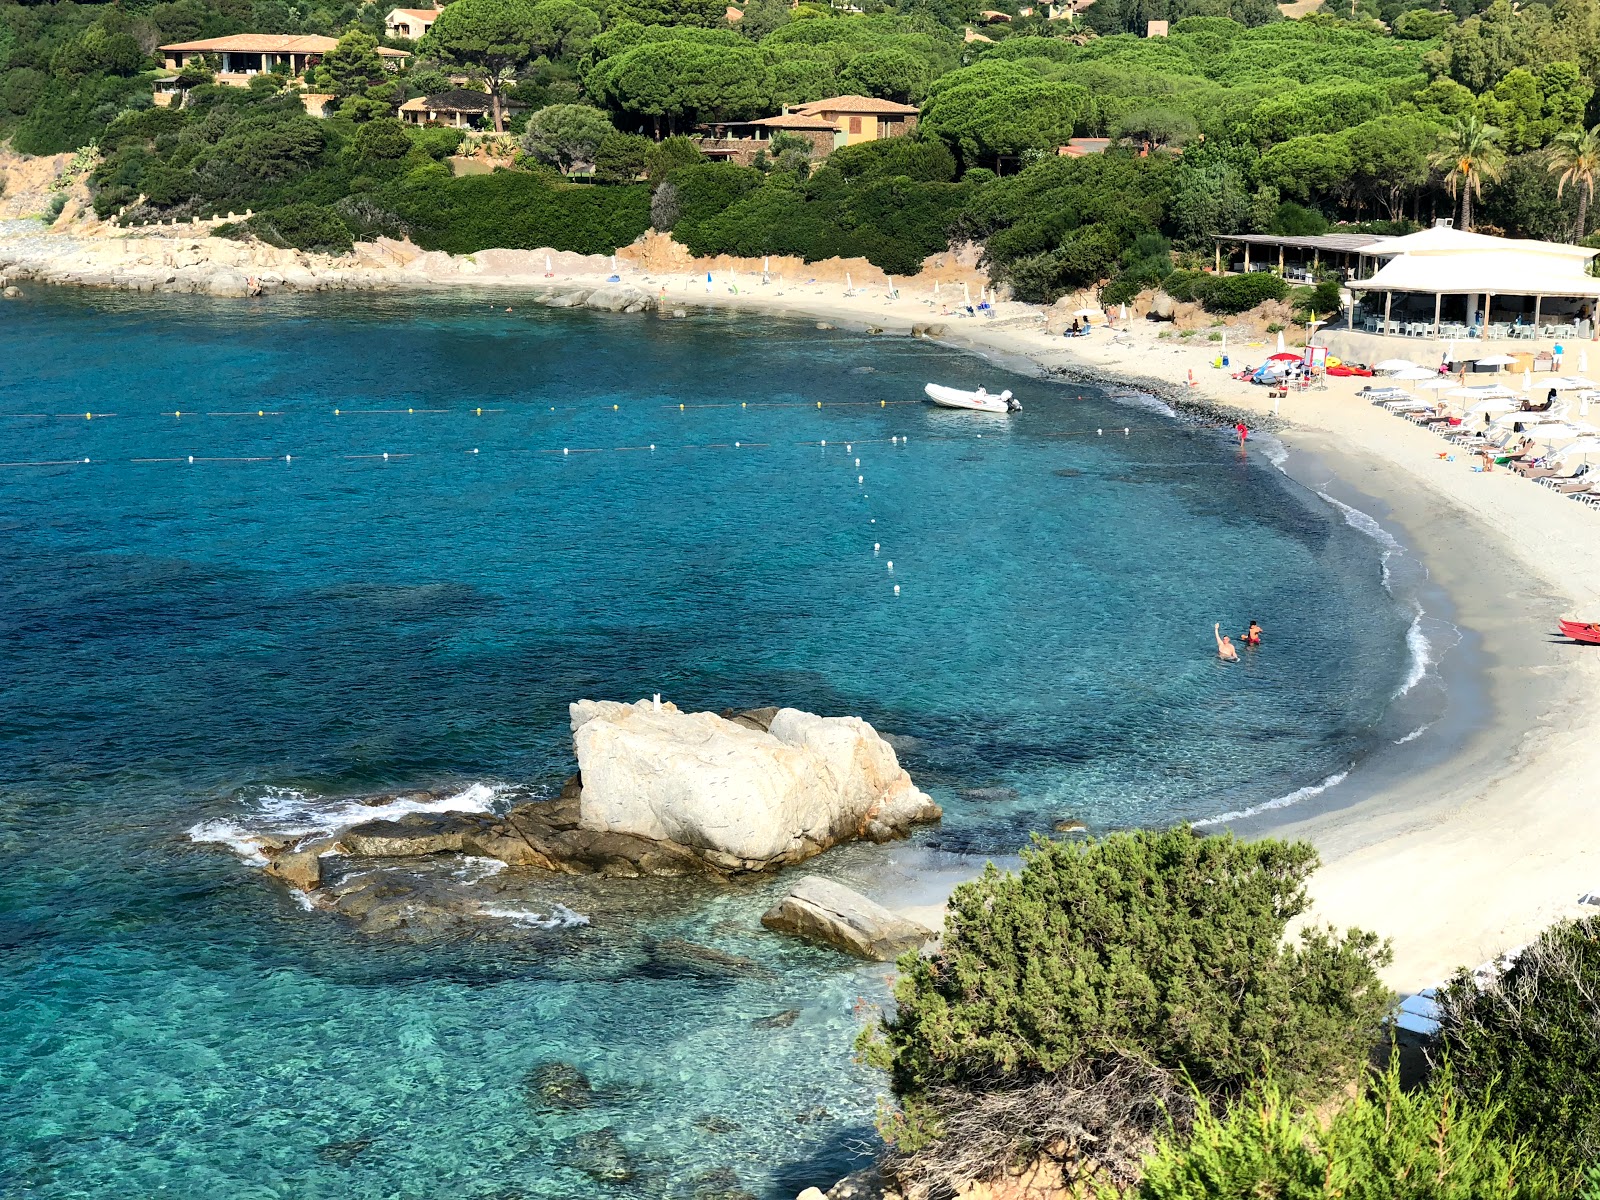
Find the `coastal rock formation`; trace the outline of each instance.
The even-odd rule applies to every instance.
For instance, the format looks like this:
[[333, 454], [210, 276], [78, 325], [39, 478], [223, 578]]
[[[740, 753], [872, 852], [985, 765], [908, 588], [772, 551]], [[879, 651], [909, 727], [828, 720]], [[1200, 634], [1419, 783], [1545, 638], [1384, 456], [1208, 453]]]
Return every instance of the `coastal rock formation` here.
[[583, 782], [579, 824], [584, 829], [638, 837], [689, 849], [723, 871], [749, 871], [799, 861], [856, 836], [881, 841], [904, 835], [915, 822], [938, 820], [940, 809], [914, 786], [890, 747], [866, 722], [854, 717], [823, 717], [786, 708], [774, 712], [766, 729], [711, 713], [683, 713], [671, 704], [580, 701], [570, 706], [574, 743]]
[[761, 918], [762, 924], [771, 929], [835, 947], [862, 958], [878, 961], [891, 961], [908, 950], [918, 949], [935, 935], [932, 930], [900, 916], [841, 884], [815, 876], [805, 876]]
[[[310, 907], [338, 911], [368, 932], [428, 936], [459, 929], [483, 918], [485, 894], [461, 886], [461, 862], [487, 863], [491, 875], [508, 865], [561, 875], [627, 879], [701, 877], [720, 879], [799, 861], [843, 840], [864, 837], [879, 841], [905, 835], [914, 822], [938, 820], [940, 808], [913, 785], [888, 742], [857, 717], [823, 717], [787, 708], [690, 714], [667, 704], [579, 701], [570, 707], [579, 771], [556, 798], [519, 802], [503, 813], [451, 805], [445, 796], [422, 793], [365, 798], [348, 824], [313, 835], [246, 835], [243, 840], [264, 863], [267, 874], [297, 892]], [[703, 974], [759, 974], [750, 960], [666, 938], [652, 946], [650, 956], [663, 968]], [[512, 918], [547, 930], [571, 925], [560, 913], [515, 911]]]

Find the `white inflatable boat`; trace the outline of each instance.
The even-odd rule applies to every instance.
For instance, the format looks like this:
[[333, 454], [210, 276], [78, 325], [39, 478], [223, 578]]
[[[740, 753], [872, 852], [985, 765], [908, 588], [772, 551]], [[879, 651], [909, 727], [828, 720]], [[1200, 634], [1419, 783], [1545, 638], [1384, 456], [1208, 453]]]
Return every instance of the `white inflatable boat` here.
[[930, 383], [925, 386], [925, 393], [934, 403], [942, 407], [973, 410], [1001, 414], [1020, 411], [1021, 406], [1008, 389], [997, 395], [989, 394], [981, 387], [976, 391], [965, 391]]

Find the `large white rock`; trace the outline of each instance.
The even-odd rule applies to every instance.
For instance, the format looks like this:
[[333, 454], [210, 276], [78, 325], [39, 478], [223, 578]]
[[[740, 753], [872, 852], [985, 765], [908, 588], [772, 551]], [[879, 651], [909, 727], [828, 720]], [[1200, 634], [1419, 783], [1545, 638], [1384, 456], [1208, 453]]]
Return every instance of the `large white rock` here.
[[580, 825], [591, 830], [625, 833], [678, 843], [729, 869], [752, 869], [804, 859], [838, 842], [862, 835], [881, 840], [904, 835], [912, 822], [938, 820], [940, 809], [913, 785], [891, 748], [866, 722], [854, 717], [821, 717], [791, 709], [778, 709], [766, 731], [707, 712], [685, 714], [669, 703], [580, 700], [570, 706], [574, 745], [581, 774]]

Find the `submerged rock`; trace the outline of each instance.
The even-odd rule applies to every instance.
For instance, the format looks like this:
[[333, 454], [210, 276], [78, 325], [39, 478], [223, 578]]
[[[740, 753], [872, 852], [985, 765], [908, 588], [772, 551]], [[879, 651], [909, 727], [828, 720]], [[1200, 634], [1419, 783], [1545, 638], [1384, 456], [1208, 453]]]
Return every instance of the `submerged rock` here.
[[326, 1161], [342, 1166], [348, 1166], [364, 1151], [373, 1144], [373, 1138], [362, 1138], [344, 1142], [327, 1143], [319, 1147], [317, 1151], [319, 1157]]
[[588, 1078], [575, 1066], [567, 1062], [555, 1061], [542, 1064], [530, 1071], [525, 1080], [525, 1088], [531, 1101], [543, 1108], [575, 1110], [588, 1107], [593, 1099], [593, 1087]]
[[780, 1012], [754, 1019], [750, 1023], [752, 1028], [763, 1029], [775, 1029], [791, 1027], [800, 1014], [800, 1009], [787, 1009]]
[[613, 1128], [607, 1127], [578, 1135], [569, 1145], [563, 1159], [563, 1163], [588, 1175], [597, 1181], [609, 1183], [626, 1183], [634, 1177], [635, 1167], [631, 1156]]
[[653, 943], [652, 958], [658, 965], [692, 974], [728, 977], [773, 978], [773, 973], [751, 959], [678, 938], [665, 938]]
[[917, 949], [934, 936], [933, 930], [900, 916], [842, 885], [817, 876], [805, 876], [760, 919], [766, 928], [837, 948], [866, 959], [890, 962], [906, 951]]
[[754, 1194], [742, 1187], [737, 1176], [729, 1167], [719, 1167], [698, 1174], [690, 1180], [692, 1200], [757, 1200]]

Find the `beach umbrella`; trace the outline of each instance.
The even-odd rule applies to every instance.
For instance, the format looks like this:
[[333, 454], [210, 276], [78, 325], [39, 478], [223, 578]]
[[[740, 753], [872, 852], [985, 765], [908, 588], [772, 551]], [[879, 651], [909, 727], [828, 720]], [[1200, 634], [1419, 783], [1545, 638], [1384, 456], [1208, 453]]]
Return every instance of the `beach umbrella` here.
[[1493, 366], [1498, 368], [1513, 365], [1518, 361], [1513, 357], [1501, 354], [1496, 354], [1483, 357], [1475, 360], [1478, 366]]
[[[1128, 312], [1126, 304], [1120, 305], [1119, 319], [1126, 321], [1128, 318]], [[1224, 333], [1223, 338], [1225, 344], [1226, 335]]]
[[1466, 409], [1464, 415], [1469, 416], [1475, 416], [1480, 415], [1487, 416], [1492, 413], [1504, 413], [1520, 407], [1519, 403], [1511, 398], [1496, 397], [1479, 401]]
[[1427, 380], [1419, 382], [1418, 386], [1420, 390], [1429, 391], [1440, 391], [1457, 387], [1455, 381], [1450, 377], [1436, 376]]
[[1588, 389], [1592, 389], [1598, 386], [1594, 382], [1580, 376], [1554, 376], [1546, 382], [1548, 387], [1558, 391]]
[[712, 273], [708, 270], [706, 277], [706, 290], [707, 294], [710, 294], [712, 290]]
[[545, 273], [548, 276], [553, 274], [553, 266], [551, 258], [549, 254], [545, 254]]
[[1282, 331], [1279, 331], [1277, 338], [1277, 350], [1282, 353], [1285, 349], [1285, 343]]
[[846, 275], [846, 295], [853, 295], [853, 285], [850, 273], [847, 270]]
[[971, 307], [971, 303], [970, 288], [967, 282], [963, 280], [962, 285], [963, 289], [964, 303], [966, 307]]
[[1583, 436], [1556, 451], [1549, 457], [1558, 461], [1574, 454], [1582, 454], [1586, 459], [1590, 453], [1600, 453], [1600, 437], [1590, 436]]
[[[1408, 359], [1396, 358], [1382, 361], [1373, 366], [1373, 371], [1394, 372], [1401, 371], [1418, 367], [1418, 364]], [[1280, 349], [1282, 348], [1280, 334]]]
[[1531, 369], [1525, 367], [1523, 373], [1523, 382], [1522, 389], [1525, 393], [1531, 389]]
[[1412, 381], [1418, 381], [1439, 379], [1443, 382], [1452, 382], [1438, 375], [1436, 371], [1421, 367], [1413, 367], [1394, 372], [1392, 378], [1399, 380]]

